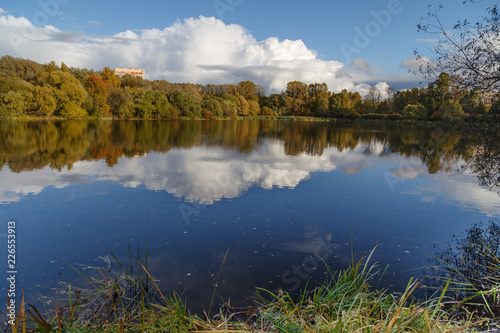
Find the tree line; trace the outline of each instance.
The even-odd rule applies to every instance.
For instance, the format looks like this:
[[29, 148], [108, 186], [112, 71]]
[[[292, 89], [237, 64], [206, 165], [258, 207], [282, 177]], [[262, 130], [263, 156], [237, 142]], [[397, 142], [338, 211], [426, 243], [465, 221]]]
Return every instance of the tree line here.
[[[165, 153], [173, 149], [187, 149], [199, 146], [220, 147], [248, 154], [259, 148], [267, 140], [283, 142], [284, 153], [289, 156], [304, 154], [319, 156], [332, 146], [340, 151], [355, 149], [358, 145], [367, 145], [375, 141], [384, 143], [391, 152], [419, 158], [431, 173], [451, 170], [458, 160], [469, 160], [472, 156], [472, 151], [469, 146], [462, 147], [459, 143], [463, 138], [459, 131], [389, 123], [376, 125], [364, 123], [346, 124], [340, 127], [334, 122], [300, 121], [254, 119], [243, 121], [110, 121], [87, 119], [68, 121], [55, 119], [23, 122], [10, 120], [0, 121], [0, 170], [7, 165], [13, 173], [38, 169], [48, 166], [55, 169], [71, 168], [73, 164], [79, 161], [103, 160], [111, 167], [118, 163], [120, 158], [141, 156], [152, 152]], [[366, 150], [364, 154], [373, 154]]]
[[442, 73], [425, 88], [415, 88], [411, 90], [395, 91], [389, 88], [384, 93], [372, 88], [367, 96], [362, 96], [357, 92], [341, 91], [337, 93], [329, 91], [326, 83], [307, 84], [299, 81], [289, 82], [282, 93], [266, 95], [263, 87], [250, 81], [244, 81], [237, 84], [208, 85], [171, 83], [164, 80], [148, 80], [127, 75], [119, 78], [108, 66], [100, 71], [68, 67], [63, 63], [59, 66], [53, 62], [45, 64], [5, 55], [0, 60], [0, 117], [20, 117], [24, 116], [77, 118], [84, 117], [104, 117], [158, 119], [175, 119], [179, 118], [202, 119], [254, 116], [300, 116], [345, 118], [437, 120], [459, 120], [471, 115], [500, 114], [500, 96], [494, 93], [484, 94], [477, 91], [457, 88], [452, 77], [446, 73]]

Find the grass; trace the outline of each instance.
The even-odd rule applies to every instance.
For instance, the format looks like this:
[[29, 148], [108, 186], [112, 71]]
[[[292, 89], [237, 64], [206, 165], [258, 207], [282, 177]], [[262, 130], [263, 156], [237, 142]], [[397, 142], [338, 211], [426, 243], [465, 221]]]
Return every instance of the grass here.
[[93, 288], [79, 290], [68, 284], [65, 300], [60, 300], [51, 311], [46, 310], [43, 315], [34, 307], [23, 302], [20, 307], [15, 325], [5, 328], [10, 332], [240, 332], [472, 332], [473, 327], [485, 320], [471, 317], [456, 317], [443, 306], [449, 282], [435, 298], [419, 302], [412, 299], [412, 295], [421, 282], [411, 279], [402, 294], [388, 293], [373, 286], [381, 276], [376, 265], [370, 263], [371, 254], [353, 263], [348, 269], [336, 272], [328, 271], [329, 277], [320, 285], [308, 290], [307, 288], [298, 295], [293, 295], [281, 290], [275, 293], [258, 288], [255, 295], [255, 308], [238, 310], [229, 306], [219, 309], [215, 317], [205, 313], [204, 318], [190, 314], [180, 296], [174, 293], [166, 296], [159, 290], [154, 279], [138, 258], [131, 255], [129, 250], [130, 265], [124, 267], [110, 254], [119, 268], [119, 273], [110, 274], [110, 268], [96, 268], [100, 275], [100, 279], [85, 277]]
[[272, 295], [273, 301], [260, 303], [258, 312], [264, 331], [268, 332], [453, 332], [464, 331], [473, 325], [471, 321], [454, 321], [446, 312], [442, 310], [440, 304], [442, 297], [422, 303], [413, 302], [410, 297], [419, 285], [418, 281], [410, 280], [404, 292], [400, 294], [389, 294], [380, 290], [373, 289], [371, 284], [379, 273], [375, 269], [375, 265], [369, 266], [370, 253], [366, 261], [361, 260], [354, 264], [346, 270], [334, 273], [330, 272], [330, 278], [321, 285], [310, 291], [303, 291], [297, 300], [284, 291]]
[[449, 292], [454, 296], [446, 304], [448, 311], [462, 317], [467, 317], [473, 315], [492, 318], [498, 322], [500, 318], [500, 222], [497, 218], [486, 223], [479, 222], [475, 223], [461, 235], [455, 235], [451, 241], [435, 255], [431, 257], [434, 264], [433, 268], [432, 281], [449, 281]]

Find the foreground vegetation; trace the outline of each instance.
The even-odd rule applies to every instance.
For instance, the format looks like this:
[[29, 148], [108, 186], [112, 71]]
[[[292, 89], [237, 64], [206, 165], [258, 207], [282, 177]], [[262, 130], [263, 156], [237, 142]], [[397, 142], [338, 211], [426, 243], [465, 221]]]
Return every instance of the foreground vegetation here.
[[[176, 294], [165, 296], [157, 287], [155, 281], [141, 261], [131, 256], [129, 266], [124, 268], [114, 256], [110, 255], [120, 269], [119, 274], [110, 274], [110, 268], [98, 269], [100, 278], [86, 278], [92, 289], [78, 289], [68, 284], [64, 299], [56, 303], [54, 311], [46, 311], [43, 315], [31, 305], [22, 303], [15, 324], [4, 329], [13, 332], [487, 332], [495, 332], [500, 318], [500, 275], [499, 242], [500, 224], [497, 219], [486, 224], [476, 223], [462, 235], [454, 237], [435, 258], [435, 265], [431, 267], [437, 275], [428, 277], [438, 291], [424, 300], [413, 298], [415, 291], [421, 287], [421, 281], [410, 280], [402, 293], [391, 293], [374, 287], [383, 277], [376, 265], [370, 262], [373, 250], [367, 257], [363, 257], [345, 270], [333, 272], [328, 269], [328, 276], [323, 283], [313, 288], [306, 288], [298, 295], [292, 295], [280, 289], [274, 292], [257, 288], [254, 307], [243, 309], [234, 308], [228, 303], [213, 311], [212, 302], [202, 317], [190, 314], [180, 296]], [[220, 271], [214, 288], [214, 296], [220, 276]]]
[[174, 119], [178, 118], [207, 119], [242, 116], [301, 116], [356, 119], [360, 118], [398, 120], [406, 119], [417, 120], [460, 120], [472, 115], [486, 116], [500, 114], [500, 96], [496, 93], [482, 94], [475, 90], [457, 89], [454, 80], [450, 75], [443, 73], [425, 89], [416, 88], [397, 92], [387, 87], [383, 92], [373, 87], [367, 96], [345, 90], [331, 93], [325, 83], [308, 84], [297, 81], [288, 82], [285, 92], [277, 94], [266, 95], [263, 87], [250, 81], [222, 85], [178, 84], [160, 80], [151, 81], [126, 75], [120, 78], [109, 67], [99, 71], [76, 68], [68, 68], [63, 62], [60, 67], [53, 62], [44, 65], [28, 60], [4, 56], [0, 60], [0, 117], [61, 117], [66, 118], [103, 117], [154, 119]]
[[346, 270], [335, 273], [330, 272], [330, 279], [311, 291], [304, 291], [298, 298], [280, 290], [275, 294], [265, 290], [259, 290], [256, 296], [257, 307], [242, 311], [226, 306], [220, 309], [215, 316], [210, 317], [210, 308], [203, 319], [195, 315], [190, 315], [179, 296], [164, 297], [158, 290], [153, 291], [154, 281], [144, 269], [142, 276], [134, 277], [123, 271], [120, 276], [91, 282], [96, 288], [92, 291], [77, 290], [75, 300], [68, 299], [66, 307], [57, 308], [55, 314], [42, 316], [34, 307], [26, 305], [19, 314], [15, 325], [11, 327], [13, 332], [97, 332], [262, 332], [457, 332], [473, 326], [472, 320], [457, 321], [441, 308], [442, 296], [419, 304], [410, 300], [411, 295], [418, 286], [418, 282], [410, 281], [405, 291], [401, 294], [391, 294], [372, 289], [371, 284], [376, 277], [375, 266], [370, 266], [369, 257], [356, 263]]

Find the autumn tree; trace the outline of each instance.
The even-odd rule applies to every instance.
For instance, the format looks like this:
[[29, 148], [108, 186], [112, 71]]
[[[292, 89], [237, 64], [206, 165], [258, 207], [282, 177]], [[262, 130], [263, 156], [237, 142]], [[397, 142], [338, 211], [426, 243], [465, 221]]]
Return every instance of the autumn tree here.
[[250, 111], [250, 106], [248, 102], [243, 96], [238, 94], [237, 97], [237, 114], [240, 116], [248, 116]]
[[256, 86], [252, 81], [243, 81], [237, 84], [237, 93], [241, 95], [247, 100], [254, 98], [257, 98], [255, 94]]
[[248, 101], [249, 105], [249, 115], [253, 116], [257, 116], [260, 115], [261, 111], [261, 109], [258, 102], [254, 100], [250, 100]]
[[308, 93], [311, 98], [314, 99], [324, 98], [327, 99], [330, 97], [330, 92], [328, 91], [328, 87], [326, 83], [315, 83], [309, 85], [309, 89]]
[[110, 106], [107, 104], [108, 94], [109, 96], [108, 87], [104, 81], [104, 80], [99, 77], [95, 75], [87, 76], [85, 87], [88, 93], [92, 99], [92, 108], [90, 113], [94, 115], [104, 115], [109, 114]]
[[115, 74], [114, 70], [112, 70], [108, 67], [104, 67], [101, 74], [102, 76], [103, 81], [108, 85], [108, 87], [116, 89], [120, 87], [121, 82], [120, 80]]
[[286, 90], [285, 92], [287, 96], [294, 99], [298, 99], [304, 102], [307, 97], [309, 92], [309, 88], [306, 84], [299, 81], [293, 81], [287, 83]]

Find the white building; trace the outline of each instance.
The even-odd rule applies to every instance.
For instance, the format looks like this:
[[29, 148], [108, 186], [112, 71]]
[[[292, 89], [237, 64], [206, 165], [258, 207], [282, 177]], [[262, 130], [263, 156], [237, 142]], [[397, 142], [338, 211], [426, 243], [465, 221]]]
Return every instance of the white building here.
[[121, 77], [128, 74], [134, 77], [140, 77], [144, 79], [145, 79], [145, 71], [144, 69], [130, 68], [114, 68], [114, 70], [115, 74]]

